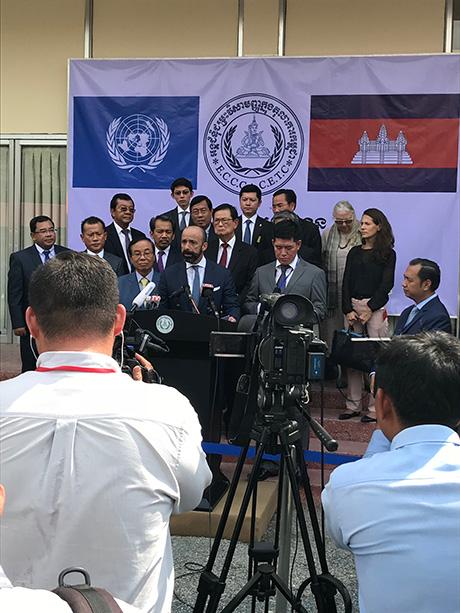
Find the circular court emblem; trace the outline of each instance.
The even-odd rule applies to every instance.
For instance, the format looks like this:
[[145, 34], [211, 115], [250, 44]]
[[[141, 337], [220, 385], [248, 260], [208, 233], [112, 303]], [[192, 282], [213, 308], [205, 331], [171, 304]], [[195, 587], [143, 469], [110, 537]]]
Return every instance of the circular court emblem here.
[[264, 193], [272, 193], [288, 182], [298, 169], [303, 154], [304, 144], [303, 132], [298, 118], [288, 106], [280, 100], [270, 95], [254, 93], [237, 96], [223, 104], [213, 115], [208, 123], [204, 135], [203, 148], [206, 165], [213, 178], [226, 189], [237, 194], [245, 184], [256, 183]]
[[174, 328], [174, 322], [172, 318], [170, 316], [166, 315], [162, 315], [157, 319], [156, 324], [157, 331], [164, 334], [169, 334]]

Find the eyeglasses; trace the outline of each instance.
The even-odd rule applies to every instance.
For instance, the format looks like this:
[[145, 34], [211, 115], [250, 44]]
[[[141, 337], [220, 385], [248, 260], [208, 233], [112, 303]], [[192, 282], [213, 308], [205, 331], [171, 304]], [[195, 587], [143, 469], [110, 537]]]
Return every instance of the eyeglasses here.
[[34, 234], [43, 235], [49, 234], [53, 234], [56, 232], [55, 228], [46, 228], [48, 229], [43, 229], [35, 231]]
[[153, 251], [151, 250], [147, 250], [143, 252], [133, 252], [131, 255], [131, 257], [137, 259], [143, 257], [147, 257], [145, 258], [152, 257], [153, 255]]
[[125, 213], [127, 212], [132, 213], [134, 214], [135, 210], [135, 208], [121, 206], [116, 209], [118, 212]]
[[348, 219], [350, 220], [335, 220], [335, 224], [338, 225], [350, 225], [352, 224], [354, 220], [352, 219]]
[[231, 222], [234, 220], [231, 218], [219, 218], [221, 219], [216, 219], [213, 221], [214, 225], [223, 225]]

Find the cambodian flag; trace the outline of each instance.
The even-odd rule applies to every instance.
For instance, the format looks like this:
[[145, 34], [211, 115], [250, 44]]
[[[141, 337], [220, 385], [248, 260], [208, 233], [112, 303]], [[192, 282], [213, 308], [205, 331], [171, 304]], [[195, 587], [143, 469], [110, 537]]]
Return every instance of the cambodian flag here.
[[456, 94], [412, 94], [408, 95], [353, 95], [311, 96], [310, 144], [308, 182], [308, 191], [435, 192], [456, 192], [457, 181], [460, 103], [460, 96]]

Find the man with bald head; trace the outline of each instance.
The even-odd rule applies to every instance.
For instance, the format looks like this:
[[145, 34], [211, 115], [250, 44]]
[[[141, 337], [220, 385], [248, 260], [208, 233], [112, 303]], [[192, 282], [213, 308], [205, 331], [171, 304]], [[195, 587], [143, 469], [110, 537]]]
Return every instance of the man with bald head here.
[[189, 226], [182, 231], [181, 244], [181, 250], [184, 261], [171, 266], [165, 269], [160, 278], [158, 289], [158, 294], [161, 298], [161, 307], [211, 315], [212, 311], [209, 299], [202, 296], [203, 287], [211, 288], [213, 301], [220, 316], [231, 321], [236, 321], [240, 314], [237, 294], [231, 274], [228, 269], [224, 268], [216, 263], [206, 259], [205, 254], [207, 247], [206, 237], [203, 229], [197, 226]]

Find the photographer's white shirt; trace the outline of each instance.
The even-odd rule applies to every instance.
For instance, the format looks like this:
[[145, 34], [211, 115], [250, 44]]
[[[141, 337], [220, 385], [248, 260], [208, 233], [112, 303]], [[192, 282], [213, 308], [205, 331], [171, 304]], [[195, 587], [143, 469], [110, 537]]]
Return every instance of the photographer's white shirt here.
[[58, 573], [68, 566], [81, 566], [87, 569], [94, 585], [103, 587], [115, 596], [148, 612], [170, 612], [173, 588], [173, 567], [169, 529], [169, 515], [193, 509], [200, 502], [204, 488], [210, 483], [211, 475], [201, 445], [201, 429], [196, 413], [186, 398], [173, 388], [136, 382], [121, 372], [116, 362], [106, 355], [80, 352], [48, 352], [38, 357], [37, 370], [0, 383], [0, 446], [1, 476], [7, 495], [1, 535], [3, 567], [14, 585], [50, 589], [56, 587]]

